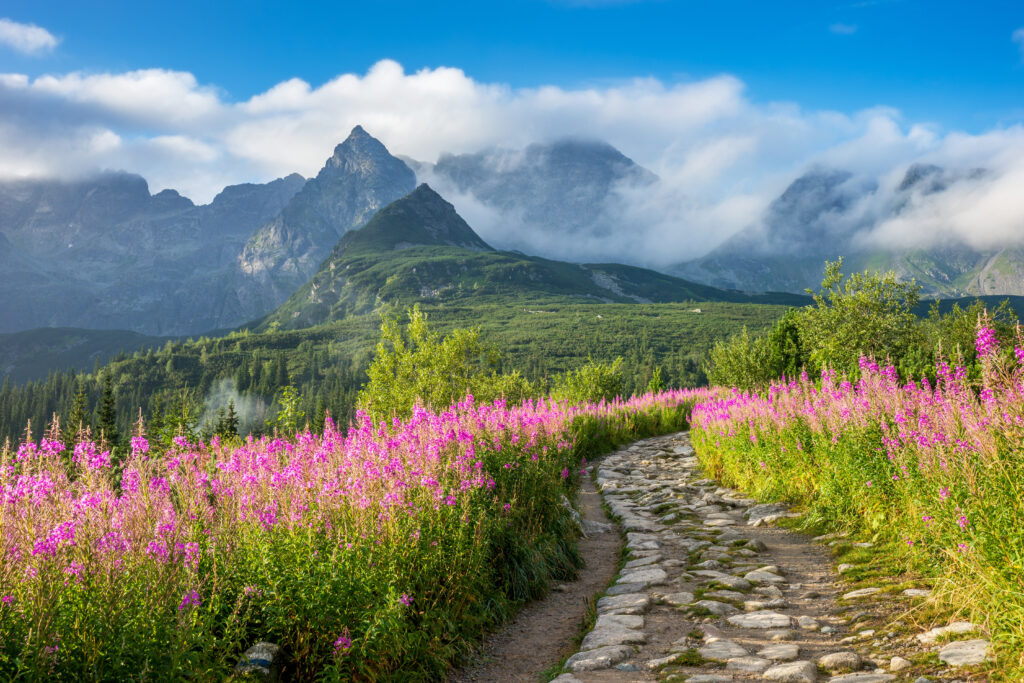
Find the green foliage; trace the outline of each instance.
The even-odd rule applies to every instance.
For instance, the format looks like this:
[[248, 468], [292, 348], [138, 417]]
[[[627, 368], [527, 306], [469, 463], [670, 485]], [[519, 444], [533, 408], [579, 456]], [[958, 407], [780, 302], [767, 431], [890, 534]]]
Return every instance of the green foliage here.
[[718, 341], [711, 350], [706, 370], [711, 385], [734, 386], [744, 390], [750, 390], [775, 378], [768, 365], [769, 355], [765, 337], [752, 337], [744, 326], [741, 332], [726, 339]]
[[[918, 287], [913, 283], [899, 283], [893, 274], [858, 273], [843, 279], [840, 261], [827, 264], [821, 292], [814, 295], [814, 305], [800, 309], [792, 309], [765, 334], [752, 335], [745, 329], [727, 339], [718, 341], [712, 349], [705, 369], [711, 383], [751, 390], [783, 376], [794, 378], [803, 370], [816, 377], [825, 366], [851, 378], [859, 376], [858, 360], [863, 355], [872, 356], [880, 362], [891, 362], [904, 379], [926, 378], [935, 382], [936, 364], [941, 358], [966, 368], [969, 377], [978, 378], [981, 370], [974, 347], [977, 322], [986, 311], [986, 302], [976, 300], [962, 308], [958, 302], [944, 308], [941, 302], [933, 302], [926, 318], [920, 318], [913, 312], [918, 305]], [[988, 314], [1003, 348], [1011, 348], [1017, 316], [1005, 299]]]
[[120, 444], [120, 435], [117, 425], [116, 401], [114, 395], [113, 379], [110, 373], [105, 373], [102, 385], [102, 393], [96, 416], [97, 427], [104, 442], [114, 447]]
[[234, 400], [230, 400], [226, 409], [222, 408], [218, 410], [218, 413], [214, 428], [214, 434], [223, 437], [230, 437], [238, 435], [239, 423], [239, 417], [236, 411]]
[[384, 318], [381, 327], [382, 340], [378, 345], [376, 357], [367, 371], [369, 379], [359, 395], [358, 406], [377, 420], [408, 417], [417, 403], [436, 410], [441, 410], [472, 395], [478, 402], [504, 398], [513, 404], [532, 394], [532, 386], [516, 371], [502, 375], [495, 369], [499, 361], [497, 354], [481, 342], [479, 329], [456, 329], [444, 337], [430, 329], [426, 315], [415, 305], [408, 313], [408, 323], [404, 329], [396, 318]]
[[[58, 371], [22, 385], [12, 381], [0, 384], [0, 438], [20, 439], [29, 420], [38, 428], [58, 414], [66, 437], [74, 398], [82, 386], [90, 422], [101, 395], [103, 375], [110, 373], [114, 379], [118, 431], [130, 434], [141, 407], [145, 417], [147, 436], [162, 433], [162, 414], [180, 408], [180, 391], [189, 390], [198, 404], [193, 410], [198, 417], [203, 400], [224, 380], [234, 379], [236, 392], [253, 403], [271, 404], [280, 387], [277, 378], [283, 374], [301, 396], [301, 409], [314, 424], [328, 413], [341, 425], [352, 419], [357, 397], [379, 337], [380, 314], [370, 314], [302, 330], [256, 333], [243, 330], [204, 342], [160, 341], [160, 347], [141, 350], [104, 365], [87, 363], [90, 372]], [[431, 326], [442, 334], [472, 325], [479, 328], [481, 343], [503, 349], [498, 369], [503, 375], [517, 369], [533, 386], [544, 389], [560, 374], [585, 362], [588, 357], [607, 363], [622, 356], [623, 394], [643, 393], [657, 366], [666, 387], [700, 386], [708, 382], [702, 364], [712, 343], [746, 326], [753, 331], [769, 325], [785, 311], [782, 307], [740, 303], [701, 302], [702, 314], [690, 313], [691, 305], [581, 303], [565, 298], [481, 297], [459, 305], [423, 304], [422, 310], [430, 315]], [[240, 428], [260, 434], [265, 427], [262, 416], [243, 413]], [[5, 355], [0, 335], [0, 366], [17, 358]], [[167, 360], [173, 359], [173, 371], [166, 372]], [[204, 347], [208, 357], [205, 365], [200, 362]], [[215, 412], [204, 423], [214, 425]]]
[[900, 282], [894, 273], [879, 274], [867, 272], [852, 274], [844, 279], [842, 272], [842, 258], [834, 262], [827, 262], [820, 292], [807, 291], [813, 296], [814, 305], [806, 309], [799, 319], [800, 339], [809, 351], [809, 360], [815, 368], [828, 367], [853, 376], [857, 371], [859, 357], [866, 356], [898, 362], [906, 350], [921, 342], [918, 320], [913, 311], [919, 300], [920, 286], [913, 282]]
[[619, 357], [610, 363], [599, 362], [589, 358], [587, 363], [578, 369], [568, 371], [557, 378], [551, 391], [551, 395], [555, 400], [577, 404], [609, 401], [623, 394], [623, 380], [621, 372], [623, 359]]
[[[305, 424], [306, 413], [300, 408], [301, 398], [294, 386], [289, 384], [282, 387], [278, 392], [277, 402], [279, 409], [274, 419], [271, 423], [279, 434], [290, 436], [298, 432]], [[235, 430], [237, 433], [237, 416], [235, 422]], [[232, 401], [230, 405], [232, 413], [234, 409]], [[228, 419], [225, 415], [224, 422]]]
[[658, 393], [662, 391], [666, 388], [662, 377], [661, 368], [656, 366], [646, 387], [648, 393]]
[[74, 397], [65, 427], [72, 435], [82, 434], [91, 429], [91, 419], [88, 408], [88, 400], [84, 384], [85, 383], [79, 382], [77, 391]]

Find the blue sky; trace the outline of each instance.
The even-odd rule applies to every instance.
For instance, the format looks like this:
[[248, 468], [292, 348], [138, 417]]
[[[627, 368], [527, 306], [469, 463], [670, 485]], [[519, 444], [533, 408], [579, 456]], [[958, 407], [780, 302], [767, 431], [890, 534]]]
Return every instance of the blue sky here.
[[[678, 262], [759, 221], [768, 205], [798, 176], [817, 166], [850, 171], [857, 186], [878, 188], [841, 219], [875, 226], [871, 239], [888, 244], [920, 244], [951, 234], [978, 246], [1020, 242], [1024, 230], [1024, 3], [903, 0], [766, 2], [654, 0], [539, 0], [451, 2], [267, 3], [186, 0], [174, 3], [5, 0], [0, 15], [0, 178], [80, 176], [102, 170], [126, 170], [144, 175], [153, 192], [172, 187], [198, 202], [208, 202], [228, 183], [263, 182], [296, 171], [309, 178], [357, 123], [397, 154], [432, 163], [442, 154], [505, 148], [512, 160], [523, 146], [570, 136], [604, 140], [658, 175], [662, 182], [634, 196], [623, 189], [619, 211], [630, 238], [595, 246], [594, 260], [609, 260], [632, 248], [635, 263], [652, 253]], [[948, 170], [953, 188], [909, 203], [896, 190], [911, 163], [934, 164]], [[448, 187], [442, 194], [488, 239], [516, 227]]]
[[424, 67], [455, 66], [477, 81], [506, 83], [514, 87], [550, 84], [576, 88], [646, 75], [671, 83], [730, 73], [746, 83], [748, 96], [756, 101], [793, 101], [807, 108], [852, 111], [881, 104], [897, 108], [909, 119], [937, 122], [947, 127], [976, 131], [1024, 118], [1021, 46], [1010, 38], [1024, 23], [1024, 4], [1017, 2], [974, 2], [874, 0], [847, 2], [554, 1], [534, 0], [435, 3], [399, 1], [304, 3], [192, 1], [167, 3], [7, 0], [1, 12], [12, 20], [43, 26], [62, 41], [46, 55], [22, 56], [11, 50], [0, 51], [0, 70], [36, 75], [49, 72], [120, 71], [151, 67], [188, 71], [201, 83], [216, 84], [229, 100], [242, 100], [290, 77], [300, 77], [316, 86], [343, 72], [362, 73], [381, 58], [395, 59], [411, 71]]

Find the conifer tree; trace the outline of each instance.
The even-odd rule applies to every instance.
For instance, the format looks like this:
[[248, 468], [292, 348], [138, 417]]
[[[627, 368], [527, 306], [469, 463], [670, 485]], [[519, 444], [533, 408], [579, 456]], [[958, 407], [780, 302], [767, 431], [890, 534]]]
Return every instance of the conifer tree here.
[[66, 428], [71, 436], [78, 436], [91, 428], [91, 422], [88, 410], [87, 399], [84, 383], [79, 380], [77, 392], [74, 397]]
[[97, 427], [101, 433], [103, 439], [112, 446], [117, 446], [121, 442], [117, 427], [116, 400], [114, 396], [112, 374], [108, 372], [104, 375], [101, 399], [97, 411]]

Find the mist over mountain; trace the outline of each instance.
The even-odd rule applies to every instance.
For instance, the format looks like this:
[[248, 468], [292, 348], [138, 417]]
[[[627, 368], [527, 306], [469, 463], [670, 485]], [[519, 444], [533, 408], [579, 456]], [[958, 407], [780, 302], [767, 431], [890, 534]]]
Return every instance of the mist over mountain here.
[[407, 306], [419, 302], [453, 304], [490, 301], [508, 305], [521, 301], [536, 301], [551, 297], [568, 298], [583, 303], [603, 302], [636, 303], [702, 301], [724, 301], [803, 305], [807, 298], [784, 294], [752, 295], [705, 286], [649, 270], [620, 264], [578, 264], [493, 249], [473, 230], [452, 205], [425, 183], [414, 191], [380, 210], [361, 228], [346, 232], [311, 280], [257, 325], [257, 329], [309, 327], [380, 309], [385, 306]]
[[[503, 249], [515, 249], [526, 253], [579, 261], [623, 256], [621, 249], [608, 247], [637, 226], [622, 222], [627, 192], [650, 189], [658, 180], [656, 175], [640, 166], [607, 143], [593, 140], [563, 139], [548, 143], [532, 144], [521, 150], [494, 148], [474, 153], [441, 155], [436, 164], [415, 163], [417, 178], [429, 182], [466, 214], [484, 238]], [[635, 262], [643, 259], [632, 253], [626, 255], [628, 261]]]
[[716, 286], [752, 291], [800, 291], [820, 285], [824, 261], [843, 257], [845, 271], [893, 271], [902, 279], [920, 282], [926, 296], [954, 296], [1024, 293], [1024, 232], [993, 239], [989, 226], [979, 222], [969, 232], [958, 228], [952, 211], [944, 222], [939, 217], [931, 231], [921, 224], [921, 213], [931, 214], [965, 194], [979, 193], [1001, 180], [985, 169], [952, 170], [933, 164], [913, 163], [902, 174], [881, 182], [838, 169], [813, 168], [796, 179], [768, 206], [760, 222], [736, 234], [704, 256], [668, 269], [674, 273]]

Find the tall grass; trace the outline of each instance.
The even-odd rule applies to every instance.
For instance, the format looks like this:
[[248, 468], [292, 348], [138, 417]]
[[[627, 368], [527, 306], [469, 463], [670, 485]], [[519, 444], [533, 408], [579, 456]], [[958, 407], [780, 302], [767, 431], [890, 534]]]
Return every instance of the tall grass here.
[[418, 409], [406, 423], [375, 424], [362, 414], [344, 435], [330, 422], [322, 434], [300, 433], [291, 439], [265, 438], [230, 447], [214, 439], [204, 444], [179, 440], [167, 454], [152, 457], [145, 437], [136, 435], [129, 458], [117, 465], [95, 443], [62, 444], [58, 434], [1, 454], [0, 477], [0, 678], [33, 680], [216, 679], [226, 676], [245, 648], [260, 639], [282, 644], [290, 675], [300, 679], [387, 680], [439, 679], [454, 658], [490, 627], [508, 617], [521, 602], [544, 593], [551, 579], [571, 578], [581, 563], [575, 548], [577, 534], [561, 502], [579, 480], [583, 459], [624, 440], [684, 428], [698, 392], [668, 392], [595, 405], [571, 406], [541, 401], [510, 408], [501, 403], [478, 405], [470, 399], [436, 415]]
[[1024, 673], [1024, 371], [1024, 349], [999, 349], [990, 328], [980, 327], [977, 344], [985, 375], [978, 385], [969, 385], [964, 368], [952, 368], [940, 361], [936, 386], [925, 381], [900, 384], [894, 367], [881, 368], [870, 359], [861, 359], [861, 378], [854, 385], [825, 371], [817, 384], [806, 378], [775, 383], [762, 393], [733, 392], [694, 407], [693, 434], [698, 455], [712, 476], [766, 499], [786, 499], [807, 507], [809, 514], [833, 526], [865, 530], [900, 549], [903, 562], [936, 576], [938, 596], [984, 620], [997, 637], [1001, 658], [1014, 681]]

